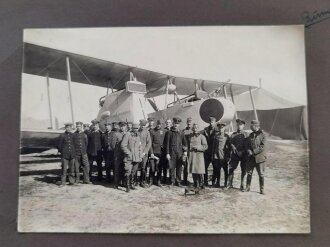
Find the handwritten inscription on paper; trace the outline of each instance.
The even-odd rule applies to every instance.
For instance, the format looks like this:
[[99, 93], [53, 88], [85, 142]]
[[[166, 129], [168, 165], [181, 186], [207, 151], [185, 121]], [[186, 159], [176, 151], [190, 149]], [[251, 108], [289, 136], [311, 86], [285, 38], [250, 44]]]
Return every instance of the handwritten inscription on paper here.
[[312, 11], [314, 12], [304, 11], [302, 14], [302, 19], [303, 19], [305, 23], [305, 27], [308, 28], [311, 26], [321, 22], [325, 20], [330, 18], [330, 8], [327, 9], [322, 11]]

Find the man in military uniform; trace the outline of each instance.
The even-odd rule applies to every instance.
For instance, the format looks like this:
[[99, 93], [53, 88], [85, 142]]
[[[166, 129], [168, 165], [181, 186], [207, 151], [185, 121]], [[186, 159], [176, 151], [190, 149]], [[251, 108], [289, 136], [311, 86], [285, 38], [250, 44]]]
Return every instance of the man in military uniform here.
[[139, 125], [137, 124], [133, 124], [132, 132], [128, 132], [125, 134], [121, 143], [121, 148], [124, 154], [124, 166], [125, 172], [126, 188], [126, 192], [130, 192], [130, 189], [135, 189], [134, 183], [135, 175], [137, 171], [138, 167], [142, 160], [142, 151], [140, 135], [138, 134], [139, 130]]
[[83, 123], [81, 122], [76, 122], [76, 131], [74, 134], [75, 157], [75, 166], [76, 178], [76, 182], [77, 184], [80, 180], [80, 174], [79, 169], [81, 165], [83, 168], [83, 182], [87, 184], [90, 184], [89, 170], [90, 170], [87, 154], [87, 150], [88, 140], [87, 136], [83, 130]]
[[127, 122], [127, 131], [125, 132], [131, 132], [132, 130], [133, 123], [131, 122]]
[[147, 118], [148, 124], [148, 129], [150, 130], [154, 128], [154, 118], [153, 117], [149, 117]]
[[145, 120], [140, 120], [140, 128], [138, 134], [140, 137], [142, 153], [142, 161], [140, 165], [141, 172], [140, 179], [140, 186], [142, 187], [146, 187], [146, 180], [147, 166], [148, 156], [149, 150], [151, 146], [151, 141], [149, 129], [147, 127], [147, 121]]
[[90, 177], [91, 175], [94, 160], [97, 164], [97, 171], [98, 173], [97, 178], [100, 182], [102, 179], [102, 163], [103, 159], [102, 154], [102, 140], [101, 135], [102, 137], [102, 133], [99, 129], [99, 123], [95, 119], [93, 125], [93, 129], [91, 132], [88, 136], [88, 145], [87, 150], [90, 166]]
[[121, 144], [123, 137], [127, 132], [128, 134], [127, 127], [127, 123], [125, 122], [119, 122], [119, 131], [114, 133], [115, 135], [115, 142], [113, 142], [114, 146], [113, 145], [114, 157], [114, 168], [115, 188], [118, 188], [118, 185], [125, 181], [124, 180], [124, 172], [125, 174], [124, 167], [124, 162], [123, 164], [124, 155], [121, 149]]
[[[168, 184], [167, 177], [168, 172], [170, 168], [170, 162], [166, 157], [166, 152], [165, 143], [163, 144], [164, 148], [164, 154], [165, 162], [163, 168], [163, 179], [162, 184]], [[171, 129], [172, 127], [172, 119], [169, 119], [165, 120], [165, 127], [164, 129], [165, 133]], [[169, 182], [171, 182], [171, 178], [169, 176]], [[164, 140], [165, 142], [165, 137]]]
[[208, 144], [208, 148], [204, 153], [205, 172], [204, 177], [204, 186], [208, 186], [208, 168], [210, 164], [211, 162], [212, 164], [212, 156], [213, 144], [216, 130], [217, 130], [215, 117], [212, 117], [212, 115], [209, 119], [209, 126], [204, 129], [201, 133], [205, 136]]
[[178, 116], [173, 119], [173, 126], [170, 130], [166, 132], [164, 141], [166, 150], [166, 157], [170, 164], [171, 182], [171, 186], [175, 185], [181, 187], [181, 174], [182, 170], [183, 160], [185, 160], [187, 156], [187, 143], [184, 134], [180, 131], [179, 126], [182, 121]]
[[[188, 141], [189, 136], [193, 133], [192, 127], [193, 125], [192, 119], [193, 118], [189, 117], [187, 119], [186, 125], [187, 124], [186, 128], [182, 131], [187, 141]], [[188, 185], [188, 158], [186, 158], [183, 163], [183, 183], [184, 185]]]
[[61, 185], [59, 186], [65, 186], [66, 184], [67, 173], [68, 167], [70, 172], [69, 177], [69, 185], [73, 185], [75, 181], [74, 175], [75, 153], [74, 143], [74, 139], [72, 131], [72, 123], [66, 123], [65, 126], [65, 131], [64, 133], [60, 135], [58, 143], [58, 150], [61, 154], [62, 167], [61, 180]]
[[162, 127], [162, 120], [157, 120], [156, 127], [151, 129], [150, 130], [151, 142], [152, 144], [150, 150], [150, 167], [149, 182], [149, 186], [151, 186], [154, 182], [154, 175], [156, 171], [157, 173], [157, 179], [156, 184], [157, 186], [161, 186], [160, 182], [162, 171], [164, 171], [164, 166], [165, 168], [165, 177], [166, 175], [166, 157], [164, 148], [163, 143], [164, 143], [165, 131]]
[[90, 132], [90, 124], [87, 124], [87, 123], [83, 125], [84, 130], [83, 130], [86, 135], [88, 135]]
[[264, 178], [265, 166], [266, 156], [265, 154], [266, 136], [260, 128], [260, 122], [257, 120], [251, 120], [251, 127], [252, 133], [248, 137], [245, 143], [247, 153], [248, 157], [247, 168], [247, 180], [246, 191], [250, 191], [250, 187], [254, 168], [257, 170], [259, 177], [260, 193], [264, 195]]
[[221, 168], [224, 170], [224, 174], [225, 178], [224, 185], [225, 189], [227, 187], [228, 173], [228, 164], [227, 164], [229, 157], [230, 144], [229, 143], [229, 137], [225, 132], [225, 124], [221, 123], [219, 123], [215, 133], [212, 152], [212, 161], [213, 167], [212, 186], [220, 189]]
[[245, 151], [245, 141], [248, 136], [248, 132], [244, 131], [245, 121], [240, 119], [236, 119], [237, 127], [237, 131], [232, 134], [230, 139], [231, 155], [229, 165], [229, 188], [233, 188], [233, 184], [234, 172], [240, 162], [241, 174], [241, 179], [240, 190], [243, 191], [245, 190], [244, 185], [244, 181], [246, 173], [247, 155]]
[[102, 143], [101, 141], [102, 146], [105, 164], [106, 174], [106, 179], [110, 184], [111, 180], [111, 170], [113, 170], [113, 156], [112, 141], [112, 124], [110, 121], [106, 121], [105, 124], [105, 131], [102, 135]]
[[172, 125], [172, 120], [171, 119], [167, 119], [165, 122], [165, 128], [167, 131], [171, 129]]
[[123, 122], [119, 122], [119, 125], [120, 131], [123, 135], [124, 134], [127, 132], [127, 123], [122, 121]]

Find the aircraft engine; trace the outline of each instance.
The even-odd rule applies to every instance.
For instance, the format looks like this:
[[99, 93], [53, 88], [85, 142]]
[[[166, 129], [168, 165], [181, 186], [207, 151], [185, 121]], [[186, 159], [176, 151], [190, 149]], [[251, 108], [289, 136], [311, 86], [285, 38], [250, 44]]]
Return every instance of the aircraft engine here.
[[209, 117], [212, 116], [216, 118], [216, 121], [218, 121], [221, 123], [227, 123], [231, 121], [234, 117], [235, 113], [235, 108], [234, 104], [230, 100], [223, 98], [211, 98], [203, 101], [200, 106], [199, 110], [199, 114], [202, 120], [207, 123], [209, 122]]
[[223, 123], [227, 125], [234, 119], [235, 111], [235, 107], [231, 100], [220, 97], [212, 97], [212, 98], [196, 100], [194, 101], [185, 101], [180, 103], [178, 102], [172, 106], [162, 110], [151, 113], [147, 115], [156, 119], [161, 119], [165, 120], [176, 116], [180, 117], [183, 121], [183, 127], [185, 124], [185, 122], [188, 117], [192, 118], [194, 123], [198, 123], [202, 129], [207, 126], [209, 121], [209, 117], [214, 116], [218, 123]]

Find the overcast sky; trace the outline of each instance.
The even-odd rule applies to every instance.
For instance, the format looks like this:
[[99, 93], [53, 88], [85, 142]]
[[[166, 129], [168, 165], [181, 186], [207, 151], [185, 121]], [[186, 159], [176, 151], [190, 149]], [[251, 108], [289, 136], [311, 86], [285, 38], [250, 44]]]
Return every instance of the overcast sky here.
[[[236, 83], [258, 85], [261, 77], [262, 87], [288, 100], [302, 104], [307, 104], [306, 93], [306, 82], [304, 36], [304, 26], [227, 26], [181, 27], [152, 27], [73, 29], [30, 29], [24, 30], [24, 41], [35, 44], [98, 58], [160, 72], [171, 75], [218, 81], [224, 81], [228, 79]], [[106, 90], [94, 89], [94, 95], [88, 94], [88, 89], [82, 89], [81, 93], [85, 90], [93, 102], [105, 94]], [[29, 85], [30, 81], [38, 81], [25, 75], [22, 83]], [[31, 97], [23, 97], [22, 106], [28, 103]], [[23, 93], [27, 85], [23, 85]], [[78, 96], [76, 105], [80, 103]]]

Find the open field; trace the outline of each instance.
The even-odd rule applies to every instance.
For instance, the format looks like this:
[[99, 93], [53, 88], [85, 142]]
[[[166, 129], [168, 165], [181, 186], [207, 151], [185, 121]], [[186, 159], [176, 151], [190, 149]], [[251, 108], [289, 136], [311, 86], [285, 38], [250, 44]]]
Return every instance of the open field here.
[[266, 195], [260, 195], [257, 173], [254, 173], [250, 192], [239, 192], [240, 168], [236, 170], [234, 182], [235, 189], [225, 190], [217, 188], [207, 188], [198, 195], [184, 196], [184, 189], [176, 187], [170, 188], [166, 186], [161, 188], [154, 186], [145, 189], [140, 188], [127, 194], [124, 190], [116, 190], [106, 183], [60, 187], [56, 185], [60, 171], [60, 160], [55, 156], [47, 154], [21, 155], [19, 190], [18, 230], [22, 232], [112, 232], [146, 233], [150, 232], [159, 233], [308, 233], [310, 229], [309, 204], [309, 188], [308, 145], [307, 141], [284, 141], [276, 140], [268, 142], [268, 158], [265, 179], [265, 189]]

